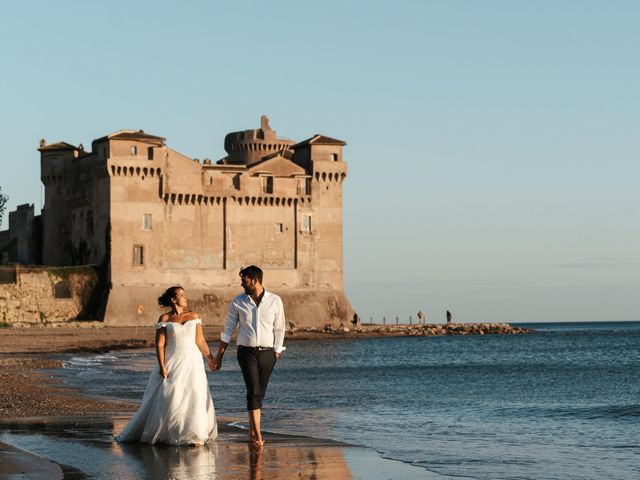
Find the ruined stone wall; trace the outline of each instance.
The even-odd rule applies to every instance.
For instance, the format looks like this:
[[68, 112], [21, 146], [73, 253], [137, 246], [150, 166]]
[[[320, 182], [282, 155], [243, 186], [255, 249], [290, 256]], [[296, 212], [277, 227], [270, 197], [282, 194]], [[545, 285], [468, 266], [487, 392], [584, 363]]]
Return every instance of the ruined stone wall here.
[[18, 269], [14, 283], [0, 283], [0, 324], [7, 326], [41, 326], [74, 321], [85, 312], [97, 281], [97, 274], [92, 269], [58, 269], [42, 267], [22, 270]]

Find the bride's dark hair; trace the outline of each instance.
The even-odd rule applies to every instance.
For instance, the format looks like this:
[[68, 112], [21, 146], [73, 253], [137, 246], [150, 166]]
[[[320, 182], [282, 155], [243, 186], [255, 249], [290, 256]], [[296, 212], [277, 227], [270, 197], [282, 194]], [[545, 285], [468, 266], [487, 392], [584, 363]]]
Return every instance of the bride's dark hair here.
[[183, 287], [179, 286], [172, 286], [165, 291], [158, 299], [158, 304], [163, 307], [173, 307], [172, 299], [176, 298], [177, 292]]

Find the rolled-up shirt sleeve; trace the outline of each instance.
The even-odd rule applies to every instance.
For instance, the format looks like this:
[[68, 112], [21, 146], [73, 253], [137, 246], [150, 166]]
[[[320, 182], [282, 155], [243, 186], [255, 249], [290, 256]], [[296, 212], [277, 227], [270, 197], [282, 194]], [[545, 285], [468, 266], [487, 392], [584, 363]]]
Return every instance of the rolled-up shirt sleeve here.
[[274, 350], [277, 354], [287, 349], [283, 345], [286, 324], [284, 310], [282, 301], [278, 298], [276, 309], [273, 332], [274, 332]]
[[234, 301], [229, 304], [228, 313], [224, 330], [221, 334], [221, 341], [225, 343], [230, 343], [234, 332], [239, 321], [239, 313]]

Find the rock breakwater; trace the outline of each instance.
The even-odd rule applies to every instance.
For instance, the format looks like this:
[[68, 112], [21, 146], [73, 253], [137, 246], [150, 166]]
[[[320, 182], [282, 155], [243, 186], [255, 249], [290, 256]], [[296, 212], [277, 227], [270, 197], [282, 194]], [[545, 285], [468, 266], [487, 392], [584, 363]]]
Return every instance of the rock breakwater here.
[[430, 336], [457, 335], [481, 335], [494, 334], [503, 335], [531, 333], [533, 330], [504, 323], [466, 323], [464, 324], [436, 325], [432, 324], [414, 325], [369, 325], [371, 324], [360, 325], [356, 328], [350, 328], [342, 325], [337, 327], [326, 325], [322, 328], [315, 327], [302, 329], [293, 330], [296, 332], [304, 332], [322, 334], [330, 334], [348, 336]]

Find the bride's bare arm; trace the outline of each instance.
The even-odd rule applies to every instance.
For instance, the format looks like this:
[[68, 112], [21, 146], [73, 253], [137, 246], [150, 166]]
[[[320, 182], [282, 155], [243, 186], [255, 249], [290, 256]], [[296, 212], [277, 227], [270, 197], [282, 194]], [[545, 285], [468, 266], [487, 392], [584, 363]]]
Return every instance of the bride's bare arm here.
[[[160, 369], [160, 373], [164, 378], [168, 378], [168, 373], [165, 362], [166, 331], [166, 328], [163, 327], [156, 330], [156, 340], [155, 342], [157, 359]], [[162, 316], [160, 320], [162, 322]]]
[[208, 362], [210, 368], [213, 372], [214, 370], [212, 363], [214, 360], [210, 350], [203, 333], [203, 328], [201, 324], [197, 324], [196, 327], [196, 343], [203, 356], [205, 356]]

